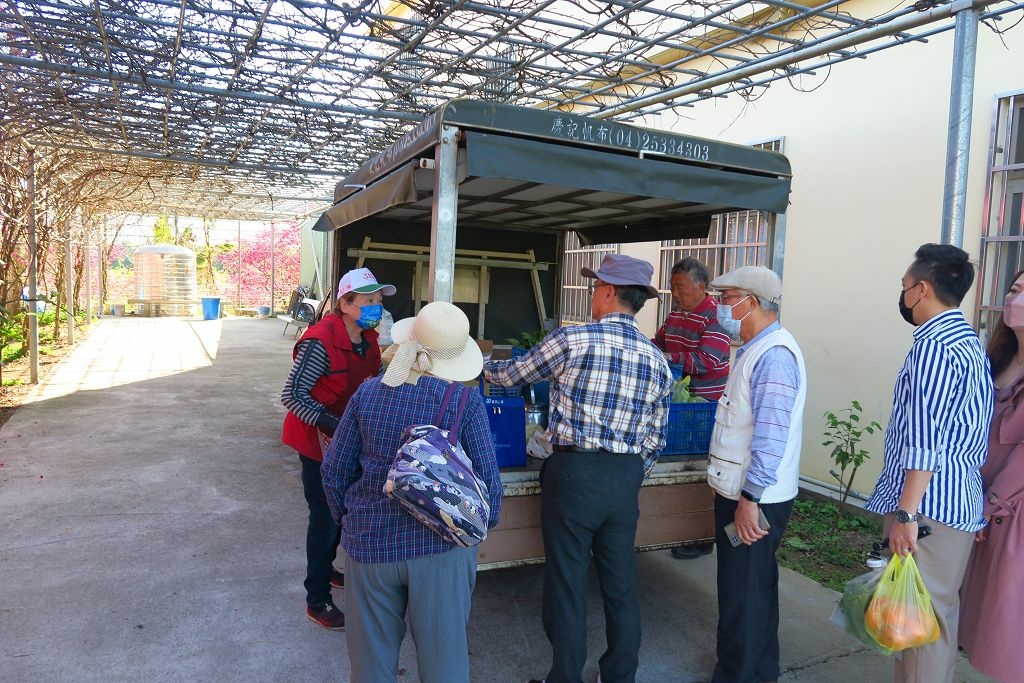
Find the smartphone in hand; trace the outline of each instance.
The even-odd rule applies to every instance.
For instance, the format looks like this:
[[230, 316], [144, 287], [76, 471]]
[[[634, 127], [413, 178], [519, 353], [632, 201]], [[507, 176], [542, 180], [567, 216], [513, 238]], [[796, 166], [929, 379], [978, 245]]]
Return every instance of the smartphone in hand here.
[[[736, 533], [735, 522], [731, 522], [724, 527], [724, 531], [729, 541], [733, 547], [737, 547], [744, 543], [743, 542]], [[763, 512], [760, 508], [758, 509], [759, 517], [758, 523], [761, 529], [767, 532], [770, 528], [770, 525]]]

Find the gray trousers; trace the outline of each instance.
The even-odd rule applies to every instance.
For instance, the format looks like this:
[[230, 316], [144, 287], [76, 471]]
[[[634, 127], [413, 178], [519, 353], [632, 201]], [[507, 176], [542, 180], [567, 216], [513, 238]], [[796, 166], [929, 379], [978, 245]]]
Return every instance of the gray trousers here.
[[353, 683], [391, 683], [395, 681], [401, 645], [406, 632], [406, 616], [416, 649], [419, 680], [423, 683], [470, 683], [467, 629], [476, 574], [476, 548], [457, 548], [442, 554], [391, 563], [360, 563], [348, 557], [346, 572], [346, 637]]
[[[904, 650], [895, 656], [895, 683], [952, 683], [957, 654], [959, 607], [959, 591], [973, 544], [974, 533], [958, 530], [922, 516], [918, 524], [931, 526], [933, 534], [919, 541], [915, 560], [932, 600], [932, 605], [939, 623], [941, 634], [939, 640], [926, 646]], [[894, 516], [888, 513], [884, 519], [885, 533], [894, 522]]]

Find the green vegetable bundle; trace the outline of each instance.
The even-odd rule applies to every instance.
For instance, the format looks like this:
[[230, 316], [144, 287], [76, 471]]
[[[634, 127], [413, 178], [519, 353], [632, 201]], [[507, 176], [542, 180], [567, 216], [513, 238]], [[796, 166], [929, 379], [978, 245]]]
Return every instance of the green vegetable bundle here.
[[691, 377], [687, 375], [673, 382], [672, 398], [670, 400], [674, 403], [687, 403], [708, 402], [703, 398], [695, 395], [690, 392], [689, 388]]

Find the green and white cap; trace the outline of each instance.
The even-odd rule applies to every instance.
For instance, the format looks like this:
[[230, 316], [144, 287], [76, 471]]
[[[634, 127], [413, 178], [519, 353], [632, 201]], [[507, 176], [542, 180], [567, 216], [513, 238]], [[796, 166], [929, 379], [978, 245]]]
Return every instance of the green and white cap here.
[[386, 296], [394, 295], [397, 290], [392, 284], [380, 284], [370, 270], [366, 268], [357, 268], [347, 272], [339, 281], [337, 299], [350, 292], [368, 294], [380, 291]]

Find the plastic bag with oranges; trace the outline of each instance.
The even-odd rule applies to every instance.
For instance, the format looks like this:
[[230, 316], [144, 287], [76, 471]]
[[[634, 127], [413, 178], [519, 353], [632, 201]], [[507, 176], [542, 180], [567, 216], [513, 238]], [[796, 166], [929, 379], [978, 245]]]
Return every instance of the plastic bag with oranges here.
[[941, 633], [932, 605], [931, 599], [912, 555], [902, 558], [898, 555], [893, 555], [868, 605], [865, 615], [865, 629], [882, 646], [896, 651], [920, 646], [935, 642]]

